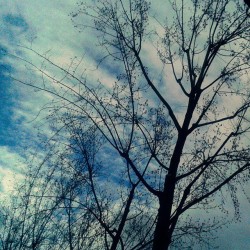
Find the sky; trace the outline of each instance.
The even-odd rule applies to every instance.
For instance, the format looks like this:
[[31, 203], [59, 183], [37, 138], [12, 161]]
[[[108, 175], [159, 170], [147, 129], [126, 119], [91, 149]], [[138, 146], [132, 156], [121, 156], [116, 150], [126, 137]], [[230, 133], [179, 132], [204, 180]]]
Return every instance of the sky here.
[[[96, 39], [89, 31], [79, 33], [73, 26], [69, 14], [77, 9], [77, 1], [71, 0], [7, 0], [0, 0], [0, 116], [0, 192], [6, 195], [14, 188], [16, 182], [22, 180], [22, 171], [27, 165], [27, 156], [31, 154], [36, 150], [36, 157], [42, 158], [43, 154], [36, 145], [39, 143], [38, 129], [42, 128], [45, 137], [49, 136], [50, 132], [43, 120], [47, 113], [41, 109], [50, 100], [50, 96], [45, 93], [37, 92], [33, 89], [13, 81], [9, 75], [13, 75], [18, 78], [21, 79], [29, 74], [23, 66], [23, 62], [12, 55], [24, 56], [34, 63], [37, 59], [32, 54], [26, 53], [22, 46], [32, 47], [35, 50], [44, 53], [48, 51], [52, 54], [55, 61], [61, 65], [67, 65], [74, 56], [80, 56], [86, 54], [86, 63], [93, 66], [98, 57], [95, 48]], [[219, 233], [216, 244], [220, 246], [220, 249], [235, 250], [250, 249], [250, 221], [249, 216], [250, 206], [242, 194], [241, 208], [242, 214], [241, 222], [233, 223]], [[107, 70], [100, 73], [103, 79], [109, 79], [109, 71]], [[153, 61], [155, 61], [154, 54], [149, 51], [149, 55]], [[160, 4], [155, 4], [154, 8], [159, 8]]]
[[20, 174], [20, 166], [25, 167], [26, 155], [26, 149], [30, 150], [37, 140], [37, 128], [42, 125], [41, 115], [38, 119], [37, 116], [42, 106], [49, 100], [45, 93], [37, 93], [32, 89], [16, 83], [11, 78], [9, 74], [21, 77], [28, 73], [19, 67], [22, 63], [11, 55], [24, 55], [20, 46], [26, 46], [30, 47], [31, 43], [42, 52], [46, 51], [54, 48], [55, 53], [63, 52], [57, 49], [63, 46], [65, 47], [64, 55], [71, 50], [75, 43], [74, 37], [77, 32], [73, 29], [68, 15], [72, 10], [74, 3], [69, 1], [34, 1], [31, 5], [31, 1], [1, 1], [0, 2], [1, 9], [0, 14], [0, 70], [0, 94], [1, 98], [0, 123], [0, 156], [1, 190], [9, 190], [12, 185], [12, 177], [11, 170]]

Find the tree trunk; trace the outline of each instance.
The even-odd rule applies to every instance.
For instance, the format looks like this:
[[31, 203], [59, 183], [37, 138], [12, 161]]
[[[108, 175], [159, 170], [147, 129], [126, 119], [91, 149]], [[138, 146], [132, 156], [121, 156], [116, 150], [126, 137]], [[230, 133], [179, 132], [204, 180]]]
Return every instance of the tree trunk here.
[[172, 205], [173, 200], [175, 183], [173, 179], [169, 174], [166, 178], [167, 188], [166, 186], [165, 192], [163, 192], [159, 199], [160, 206], [158, 212], [158, 217], [155, 230], [154, 237], [153, 246], [153, 250], [167, 250], [171, 242], [171, 237], [172, 235], [170, 231], [170, 220]]
[[186, 138], [186, 132], [181, 131], [179, 134], [172, 158], [170, 164], [169, 171], [165, 179], [164, 189], [162, 193], [159, 198], [159, 204], [158, 217], [155, 230], [153, 244], [153, 250], [167, 250], [171, 242], [173, 228], [170, 228], [171, 224], [171, 213], [173, 202], [175, 187], [176, 178], [177, 170], [179, 165], [180, 159], [185, 142]]
[[167, 250], [171, 242], [171, 237], [169, 234], [169, 217], [167, 216], [166, 209], [166, 205], [161, 204], [159, 209], [158, 216], [158, 218], [154, 234], [153, 249], [154, 250]]

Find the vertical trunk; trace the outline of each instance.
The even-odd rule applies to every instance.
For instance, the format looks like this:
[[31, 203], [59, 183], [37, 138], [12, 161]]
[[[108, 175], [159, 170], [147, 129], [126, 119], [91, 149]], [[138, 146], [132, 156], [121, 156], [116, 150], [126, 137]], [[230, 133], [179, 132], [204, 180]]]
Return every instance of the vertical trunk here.
[[171, 242], [172, 234], [173, 230], [170, 229], [171, 223], [170, 224], [172, 206], [173, 204], [174, 195], [176, 179], [177, 170], [179, 165], [180, 159], [182, 152], [186, 139], [186, 133], [180, 133], [174, 151], [170, 164], [169, 171], [165, 179], [165, 183], [163, 192], [159, 198], [159, 204], [158, 217], [155, 230], [153, 244], [153, 250], [167, 250]]
[[175, 183], [173, 178], [170, 177], [172, 176], [167, 176], [166, 181], [168, 183], [167, 188], [160, 198], [159, 199], [159, 203], [158, 217], [154, 235], [153, 248], [153, 250], [167, 250], [171, 242], [171, 238], [172, 236], [170, 230], [170, 219], [173, 200]]
[[158, 217], [155, 230], [153, 244], [153, 250], [167, 250], [171, 242], [172, 234], [174, 230], [175, 224], [171, 229], [171, 222], [170, 222], [174, 196], [176, 180], [177, 171], [179, 166], [180, 160], [182, 153], [188, 134], [188, 129], [192, 118], [193, 112], [198, 101], [200, 96], [201, 92], [193, 88], [190, 95], [187, 111], [185, 116], [181, 130], [179, 131], [178, 138], [176, 144], [170, 163], [169, 167], [169, 171], [165, 179], [164, 188], [163, 192], [159, 198], [159, 204]]

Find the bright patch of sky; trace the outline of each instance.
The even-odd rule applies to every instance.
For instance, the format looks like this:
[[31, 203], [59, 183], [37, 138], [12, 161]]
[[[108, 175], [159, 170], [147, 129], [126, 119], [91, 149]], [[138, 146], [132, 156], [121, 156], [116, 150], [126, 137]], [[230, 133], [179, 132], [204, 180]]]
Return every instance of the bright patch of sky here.
[[[14, 76], [19, 79], [27, 77], [28, 71], [24, 71], [23, 62], [12, 56], [13, 55], [23, 56], [25, 52], [20, 46], [31, 46], [37, 51], [42, 54], [49, 50], [55, 61], [61, 66], [69, 64], [71, 58], [85, 55], [86, 60], [84, 64], [94, 67], [95, 63], [100, 57], [96, 48], [97, 43], [92, 33], [86, 31], [80, 33], [74, 28], [69, 16], [72, 11], [76, 10], [76, 1], [62, 0], [45, 0], [39, 1], [21, 0], [12, 0], [10, 1], [0, 0], [0, 117], [0, 191], [6, 193], [13, 189], [14, 185], [14, 180], [20, 180], [22, 170], [25, 166], [27, 152], [34, 152], [33, 148], [38, 146], [39, 139], [37, 135], [37, 129], [43, 127], [43, 133], [49, 137], [50, 131], [43, 119], [46, 114], [46, 110], [41, 112], [43, 106], [50, 100], [51, 96], [42, 92], [37, 92], [33, 89], [15, 82], [11, 79], [10, 75]], [[241, 223], [229, 225], [228, 229], [221, 232], [217, 243], [221, 249], [236, 250], [247, 249], [250, 245], [249, 236], [250, 232], [249, 209], [249, 203], [242, 201], [241, 206], [243, 214]], [[115, 67], [109, 65], [99, 73], [103, 80], [109, 83], [112, 79]], [[153, 48], [147, 45], [147, 56], [151, 58], [155, 68], [159, 67], [159, 62], [155, 56]], [[155, 1], [152, 7], [154, 11], [160, 9], [162, 16], [166, 13], [161, 7], [162, 1]], [[177, 89], [171, 88], [171, 95], [174, 101], [179, 99], [180, 95]], [[31, 62], [36, 62], [37, 58], [30, 54], [25, 54]], [[95, 77], [90, 74], [89, 78]]]

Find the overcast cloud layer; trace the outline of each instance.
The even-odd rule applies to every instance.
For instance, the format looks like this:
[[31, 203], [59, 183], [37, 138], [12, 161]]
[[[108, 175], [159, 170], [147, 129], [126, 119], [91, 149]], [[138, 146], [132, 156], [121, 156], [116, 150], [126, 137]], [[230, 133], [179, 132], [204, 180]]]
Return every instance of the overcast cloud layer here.
[[[70, 59], [75, 56], [87, 55], [87, 64], [92, 65], [98, 55], [95, 54], [95, 39], [88, 32], [80, 33], [73, 26], [69, 14], [76, 9], [76, 1], [70, 0], [44, 0], [40, 1], [22, 0], [0, 0], [0, 99], [0, 192], [7, 194], [14, 186], [14, 179], [18, 180], [22, 178], [21, 171], [25, 167], [25, 163], [28, 153], [32, 152], [39, 141], [37, 135], [37, 129], [43, 127], [43, 133], [49, 135], [49, 131], [44, 123], [43, 118], [46, 114], [43, 111], [39, 113], [41, 109], [48, 101], [50, 97], [44, 93], [36, 92], [32, 89], [12, 81], [8, 74], [11, 74], [21, 78], [27, 74], [20, 66], [21, 62], [9, 55], [13, 54], [22, 56], [24, 52], [20, 45], [27, 46], [32, 46], [33, 49], [41, 53], [51, 50], [54, 58], [61, 65], [67, 65]], [[220, 234], [217, 243], [221, 249], [234, 250], [250, 249], [250, 223], [249, 214], [250, 208], [249, 203], [244, 200], [243, 196], [241, 205], [242, 213], [242, 222], [231, 225]], [[102, 78], [109, 79], [108, 71], [102, 72]], [[159, 8], [160, 4], [154, 4], [155, 9]], [[37, 155], [42, 158], [42, 152], [37, 152]], [[154, 61], [154, 53], [150, 56]], [[35, 58], [29, 57], [30, 60], [36, 60]], [[173, 92], [173, 96], [179, 94]], [[161, 8], [161, 13], [165, 13]]]

